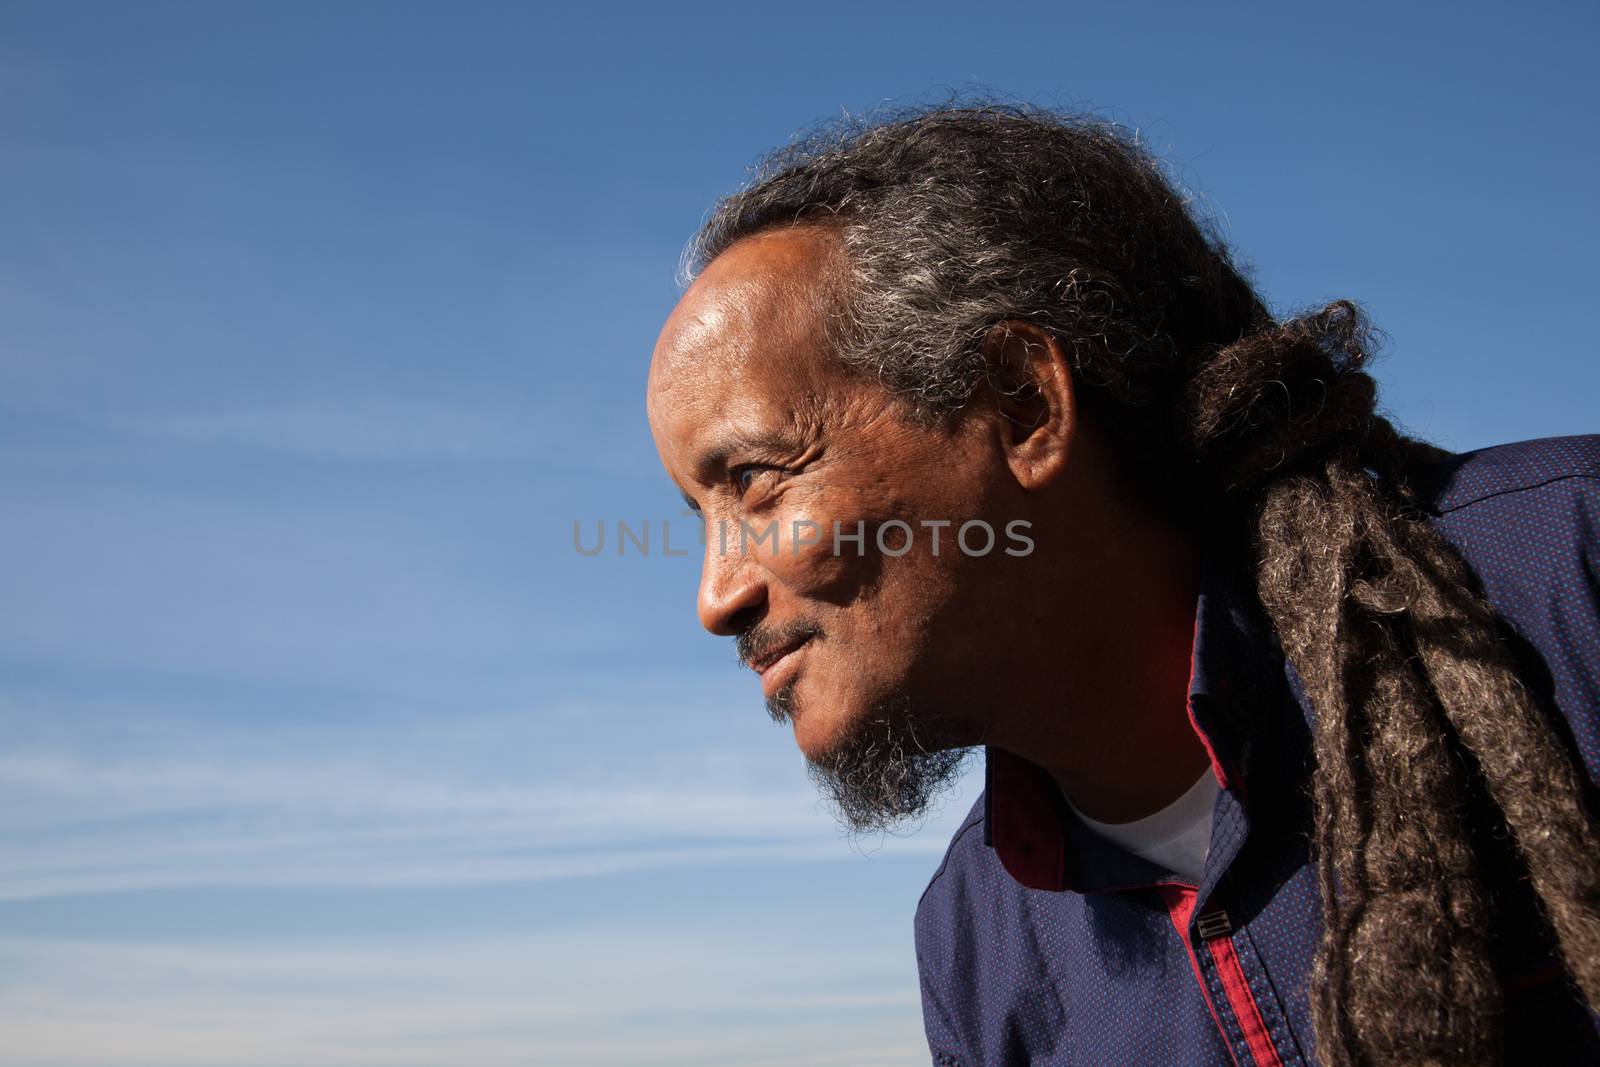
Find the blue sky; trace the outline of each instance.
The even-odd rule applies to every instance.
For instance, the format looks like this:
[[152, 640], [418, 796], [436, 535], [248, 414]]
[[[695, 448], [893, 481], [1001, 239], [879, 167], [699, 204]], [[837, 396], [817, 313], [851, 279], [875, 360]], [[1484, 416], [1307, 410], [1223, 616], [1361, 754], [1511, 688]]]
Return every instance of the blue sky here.
[[[1452, 448], [1600, 429], [1592, 325], [1597, 171], [1595, 5], [1051, 5], [980, 15], [925, 6], [770, 17], [733, 5], [648, 18], [616, 7], [581, 16], [524, 6], [0, 4], [0, 604], [0, 1066], [367, 1065], [882, 1065], [924, 1062], [909, 923], [917, 896], [979, 784], [970, 777], [920, 833], [850, 840], [816, 802], [790, 738], [762, 713], [755, 681], [693, 619], [696, 560], [660, 557], [659, 523], [690, 524], [657, 465], [643, 417], [643, 375], [683, 246], [714, 196], [737, 187], [755, 157], [815, 120], [974, 87], [1081, 108], [1136, 128], [1229, 236], [1280, 310], [1347, 296], [1362, 301], [1391, 339], [1379, 376], [1398, 420]], [[572, 521], [651, 520], [659, 549], [647, 557], [576, 554]]]

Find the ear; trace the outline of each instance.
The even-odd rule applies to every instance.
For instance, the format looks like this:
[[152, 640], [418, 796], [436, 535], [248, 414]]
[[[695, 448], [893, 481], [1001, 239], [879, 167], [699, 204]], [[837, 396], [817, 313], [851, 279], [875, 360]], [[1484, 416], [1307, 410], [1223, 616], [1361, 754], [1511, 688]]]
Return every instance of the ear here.
[[1027, 490], [1039, 489], [1053, 482], [1066, 467], [1078, 421], [1071, 371], [1059, 340], [1033, 324], [1013, 319], [995, 324], [982, 343], [998, 417], [994, 422], [999, 444], [1018, 483]]

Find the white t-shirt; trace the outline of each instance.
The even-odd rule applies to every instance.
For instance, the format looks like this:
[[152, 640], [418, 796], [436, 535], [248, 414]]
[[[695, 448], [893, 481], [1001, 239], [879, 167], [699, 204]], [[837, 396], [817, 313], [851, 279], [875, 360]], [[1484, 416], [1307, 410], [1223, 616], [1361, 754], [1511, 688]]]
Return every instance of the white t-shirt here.
[[1208, 767], [1200, 778], [1179, 798], [1159, 811], [1138, 820], [1122, 823], [1103, 823], [1086, 816], [1068, 801], [1068, 806], [1089, 829], [1120, 847], [1198, 884], [1203, 871], [1210, 840], [1214, 804], [1220, 790], [1212, 770]]

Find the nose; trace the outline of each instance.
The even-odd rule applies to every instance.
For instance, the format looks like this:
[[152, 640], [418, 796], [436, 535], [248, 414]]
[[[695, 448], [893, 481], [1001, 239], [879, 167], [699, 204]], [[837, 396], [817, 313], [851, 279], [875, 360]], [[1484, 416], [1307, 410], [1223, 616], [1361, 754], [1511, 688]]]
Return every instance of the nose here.
[[736, 636], [760, 616], [767, 599], [766, 576], [757, 559], [744, 552], [720, 552], [715, 538], [708, 538], [697, 599], [697, 612], [700, 623], [707, 631], [720, 636]]

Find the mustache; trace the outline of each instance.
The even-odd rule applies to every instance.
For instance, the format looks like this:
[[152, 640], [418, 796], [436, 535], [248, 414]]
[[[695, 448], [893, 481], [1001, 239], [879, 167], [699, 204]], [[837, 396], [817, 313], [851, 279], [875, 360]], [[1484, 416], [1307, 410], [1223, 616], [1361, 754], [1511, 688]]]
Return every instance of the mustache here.
[[775, 651], [797, 644], [820, 634], [822, 629], [814, 624], [805, 622], [796, 622], [777, 626], [754, 625], [737, 635], [735, 639], [736, 654], [742, 666], [749, 667], [766, 659]]

